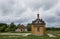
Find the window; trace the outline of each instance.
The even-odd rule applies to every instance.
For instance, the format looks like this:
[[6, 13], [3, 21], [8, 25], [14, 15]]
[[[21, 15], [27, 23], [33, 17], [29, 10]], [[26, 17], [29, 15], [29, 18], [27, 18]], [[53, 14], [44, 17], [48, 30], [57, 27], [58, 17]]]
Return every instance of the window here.
[[37, 31], [39, 32], [40, 31], [40, 27], [37, 27]]

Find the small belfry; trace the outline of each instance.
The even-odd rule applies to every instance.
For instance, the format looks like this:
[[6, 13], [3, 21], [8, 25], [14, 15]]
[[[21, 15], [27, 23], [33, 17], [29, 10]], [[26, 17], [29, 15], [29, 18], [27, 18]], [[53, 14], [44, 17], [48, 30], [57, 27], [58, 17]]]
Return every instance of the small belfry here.
[[37, 19], [39, 19], [39, 14], [37, 14]]
[[41, 36], [47, 34], [45, 33], [46, 29], [45, 27], [46, 23], [41, 19], [40, 18], [38, 13], [37, 15], [37, 19], [33, 21], [32, 22], [31, 31], [32, 29], [32, 35], [40, 35]]

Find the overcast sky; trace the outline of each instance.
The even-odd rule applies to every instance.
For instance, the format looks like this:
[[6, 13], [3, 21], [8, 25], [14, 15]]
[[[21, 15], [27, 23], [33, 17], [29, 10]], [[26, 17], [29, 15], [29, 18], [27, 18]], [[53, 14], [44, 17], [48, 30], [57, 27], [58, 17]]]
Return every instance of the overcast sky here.
[[8, 23], [8, 24], [12, 22], [16, 23], [14, 24], [20, 24], [18, 23], [23, 24], [25, 24], [30, 23], [37, 18], [36, 16], [38, 12], [40, 14], [40, 18], [41, 18], [46, 22], [46, 26], [49, 27], [60, 27], [60, 0], [0, 0], [0, 23]]

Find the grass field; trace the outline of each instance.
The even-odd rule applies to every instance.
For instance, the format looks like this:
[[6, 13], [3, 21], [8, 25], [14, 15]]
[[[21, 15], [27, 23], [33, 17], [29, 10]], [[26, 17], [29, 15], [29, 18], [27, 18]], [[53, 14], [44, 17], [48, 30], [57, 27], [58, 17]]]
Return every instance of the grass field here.
[[34, 36], [30, 35], [32, 36], [25, 36], [27, 37], [19, 36], [0, 36], [0, 39], [60, 39], [60, 37], [56, 37], [52, 38], [54, 37], [42, 36]]
[[46, 32], [52, 34], [56, 35], [56, 37], [52, 37], [44, 36], [35, 36], [31, 35], [27, 36], [21, 36], [27, 33], [0, 33], [0, 39], [60, 39], [60, 31], [48, 31]]
[[47, 31], [47, 33], [49, 33], [60, 37], [60, 31]]

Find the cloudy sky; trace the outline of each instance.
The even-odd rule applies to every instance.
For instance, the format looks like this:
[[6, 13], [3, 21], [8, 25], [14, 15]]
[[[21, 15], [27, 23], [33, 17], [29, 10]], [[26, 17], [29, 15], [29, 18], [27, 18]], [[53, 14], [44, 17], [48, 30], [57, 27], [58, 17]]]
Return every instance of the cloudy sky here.
[[49, 27], [60, 27], [60, 0], [0, 0], [0, 23], [8, 23], [8, 24], [12, 22], [16, 23], [14, 24], [20, 24], [18, 23], [23, 24], [25, 24], [30, 23], [37, 18], [36, 15], [38, 12], [40, 14], [40, 18], [41, 18], [46, 22], [46, 26]]

